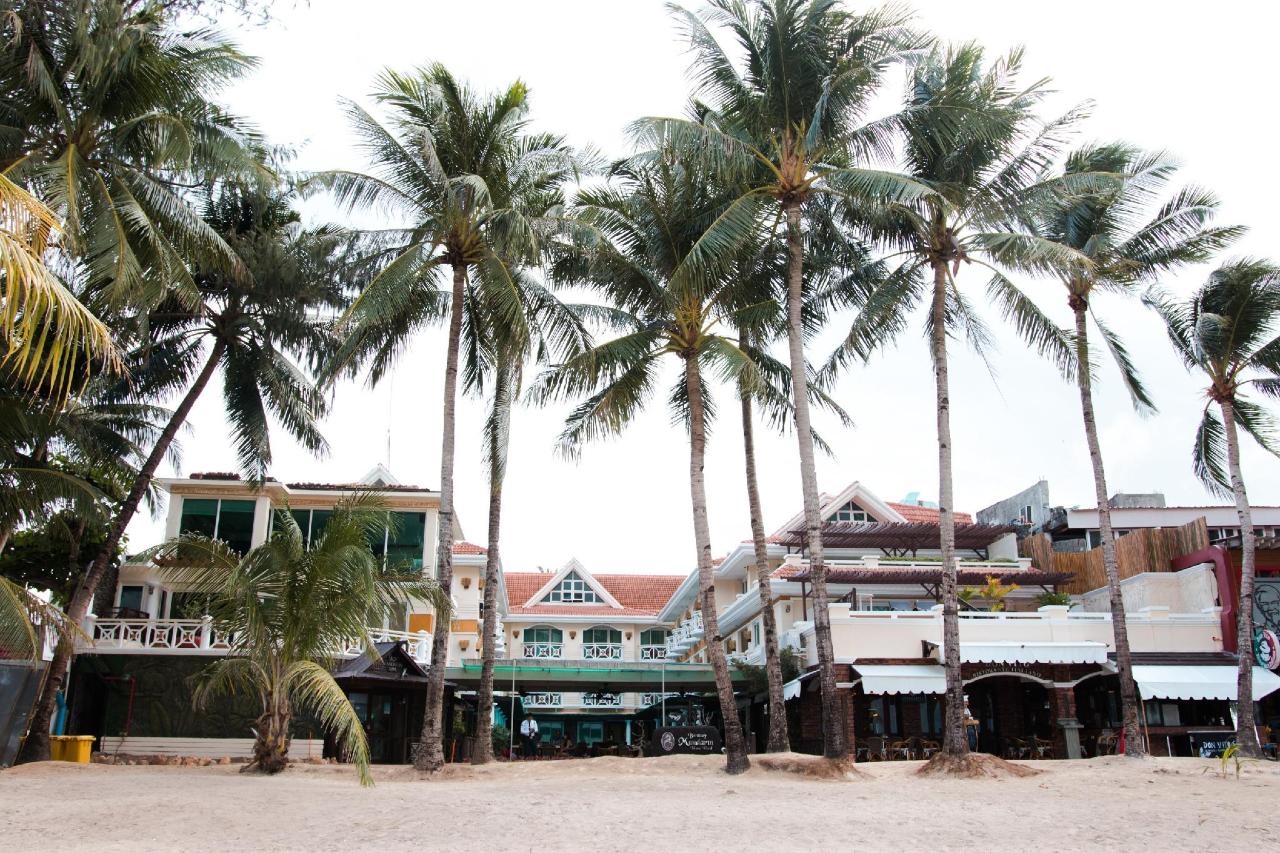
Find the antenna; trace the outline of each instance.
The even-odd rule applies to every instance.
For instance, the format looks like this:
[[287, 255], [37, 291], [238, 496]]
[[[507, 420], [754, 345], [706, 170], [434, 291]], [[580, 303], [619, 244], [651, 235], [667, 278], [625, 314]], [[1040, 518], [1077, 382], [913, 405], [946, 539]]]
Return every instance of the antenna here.
[[391, 468], [392, 426], [393, 420], [394, 386], [395, 367], [389, 371], [388, 378], [388, 417], [386, 433], [386, 457], [385, 466], [389, 472]]

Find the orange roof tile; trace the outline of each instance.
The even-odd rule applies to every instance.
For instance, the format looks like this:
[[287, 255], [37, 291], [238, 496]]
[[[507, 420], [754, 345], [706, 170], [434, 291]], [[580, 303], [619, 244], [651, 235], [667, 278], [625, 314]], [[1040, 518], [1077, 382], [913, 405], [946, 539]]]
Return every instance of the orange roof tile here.
[[459, 555], [483, 555], [487, 553], [487, 549], [475, 544], [463, 541], [453, 543], [452, 553]]
[[528, 602], [553, 576], [548, 572], [506, 572], [504, 576], [512, 615], [656, 615], [666, 604], [686, 577], [679, 575], [622, 574], [591, 574], [622, 606], [622, 610], [607, 605], [539, 604], [528, 606]]
[[[916, 523], [939, 523], [939, 510], [935, 507], [927, 507], [919, 505], [887, 502], [888, 506], [904, 517], [907, 522]], [[973, 524], [973, 519], [969, 513], [955, 512], [954, 519], [956, 524]]]

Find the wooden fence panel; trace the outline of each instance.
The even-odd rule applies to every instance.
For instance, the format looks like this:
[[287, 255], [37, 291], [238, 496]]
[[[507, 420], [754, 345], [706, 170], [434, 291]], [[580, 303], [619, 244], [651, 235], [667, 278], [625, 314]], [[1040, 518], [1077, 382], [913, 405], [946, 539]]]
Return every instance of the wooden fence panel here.
[[[1117, 570], [1121, 580], [1146, 572], [1169, 572], [1174, 558], [1208, 547], [1209, 540], [1206, 520], [1202, 517], [1176, 528], [1157, 528], [1139, 529], [1116, 539]], [[1046, 534], [1024, 538], [1020, 544], [1020, 554], [1032, 558], [1034, 566], [1046, 571], [1073, 573], [1075, 578], [1059, 587], [1060, 591], [1072, 594], [1081, 594], [1108, 585], [1101, 546], [1085, 552], [1060, 552], [1052, 550], [1052, 542]]]

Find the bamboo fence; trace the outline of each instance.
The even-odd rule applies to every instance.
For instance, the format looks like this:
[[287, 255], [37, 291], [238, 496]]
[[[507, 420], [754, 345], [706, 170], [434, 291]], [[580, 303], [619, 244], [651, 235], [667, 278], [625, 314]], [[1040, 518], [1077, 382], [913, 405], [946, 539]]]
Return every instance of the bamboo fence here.
[[[1179, 527], [1138, 529], [1116, 539], [1116, 553], [1119, 578], [1124, 579], [1143, 572], [1169, 572], [1174, 558], [1202, 549], [1210, 544], [1205, 518], [1200, 518]], [[1074, 579], [1058, 587], [1061, 592], [1080, 594], [1107, 586], [1107, 581], [1101, 546], [1085, 552], [1055, 552], [1049, 537], [1043, 533], [1023, 539], [1020, 545], [1021, 555], [1032, 558], [1034, 566], [1046, 571], [1074, 573]]]

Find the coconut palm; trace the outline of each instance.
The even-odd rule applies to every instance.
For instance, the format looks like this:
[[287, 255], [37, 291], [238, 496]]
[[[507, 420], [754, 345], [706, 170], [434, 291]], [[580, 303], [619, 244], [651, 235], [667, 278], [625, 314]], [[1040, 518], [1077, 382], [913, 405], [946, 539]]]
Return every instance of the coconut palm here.
[[60, 242], [81, 298], [96, 309], [153, 303], [175, 293], [189, 309], [199, 305], [201, 294], [189, 268], [191, 261], [226, 272], [243, 270], [233, 250], [199, 214], [198, 188], [215, 179], [260, 173], [263, 167], [253, 153], [254, 133], [242, 122], [209, 100], [215, 92], [255, 65], [213, 30], [178, 31], [166, 3], [125, 3], [114, 0], [71, 0], [59, 3], [22, 3], [6, 12], [0, 44], [0, 90], [4, 108], [0, 115], [0, 170], [45, 202], [63, 224]]
[[[225, 411], [240, 464], [252, 480], [261, 481], [272, 458], [268, 412], [301, 444], [317, 454], [327, 448], [316, 423], [325, 409], [325, 399], [295, 360], [307, 359], [313, 368], [330, 350], [329, 316], [343, 308], [343, 284], [335, 258], [345, 242], [341, 234], [301, 230], [286, 193], [264, 192], [255, 187], [227, 183], [205, 209], [206, 218], [235, 250], [245, 273], [224, 273], [218, 268], [197, 271], [193, 278], [202, 300], [195, 308], [172, 296], [147, 315], [148, 336], [137, 357], [140, 364], [121, 385], [124, 398], [145, 400], [181, 395], [115, 512], [107, 540], [71, 601], [67, 612], [74, 621], [82, 620], [114, 554], [189, 413], [216, 374], [221, 370]], [[23, 753], [25, 761], [47, 756], [47, 732], [55, 694], [65, 676], [72, 650], [61, 646], [50, 665], [45, 688], [36, 707]]]
[[670, 393], [669, 402], [690, 431], [690, 483], [699, 589], [707, 655], [714, 673], [718, 700], [724, 723], [727, 772], [745, 772], [749, 764], [722, 637], [718, 625], [703, 467], [708, 413], [713, 411], [705, 370], [715, 371], [727, 380], [754, 383], [758, 371], [738, 344], [717, 328], [731, 316], [733, 288], [698, 249], [708, 227], [722, 214], [729, 199], [712, 185], [707, 176], [670, 158], [646, 168], [619, 163], [610, 185], [581, 191], [575, 204], [581, 225], [577, 233], [577, 250], [559, 258], [553, 269], [560, 282], [592, 286], [608, 297], [607, 317], [623, 333], [543, 373], [530, 391], [532, 399], [541, 402], [554, 398], [585, 399], [573, 410], [560, 437], [560, 450], [576, 455], [588, 441], [619, 433], [652, 396], [663, 356], [678, 356], [683, 374]]
[[[848, 753], [836, 690], [820, 514], [803, 341], [805, 222], [810, 205], [819, 197], [911, 199], [926, 190], [900, 175], [864, 166], [868, 158], [888, 152], [892, 125], [880, 122], [859, 126], [887, 68], [927, 42], [909, 28], [910, 16], [897, 8], [854, 15], [832, 0], [712, 0], [701, 16], [671, 5], [694, 54], [692, 70], [701, 109], [695, 119], [649, 118], [636, 123], [637, 136], [656, 150], [667, 144], [693, 153], [742, 182], [744, 188], [711, 230], [699, 251], [717, 252], [738, 244], [763, 216], [782, 220], [785, 228], [788, 256], [786, 299], [789, 361], [798, 446], [822, 700], [824, 754], [834, 759]], [[733, 41], [738, 54], [732, 57], [716, 39], [719, 32]]]
[[[478, 347], [482, 337], [476, 323], [491, 322], [515, 331], [524, 325], [524, 309], [510, 264], [536, 256], [542, 224], [514, 199], [521, 197], [509, 187], [554, 184], [573, 168], [569, 150], [558, 137], [524, 134], [528, 111], [527, 87], [518, 81], [502, 92], [481, 95], [471, 90], [438, 63], [406, 75], [387, 70], [378, 79], [374, 98], [391, 111], [390, 129], [352, 101], [346, 104], [347, 113], [371, 161], [373, 172], [330, 171], [314, 177], [312, 187], [331, 189], [339, 203], [350, 210], [375, 206], [402, 217], [407, 226], [368, 235], [374, 249], [368, 260], [376, 271], [343, 320], [346, 342], [334, 361], [333, 372], [354, 371], [368, 361], [371, 383], [379, 380], [409, 339], [424, 325], [447, 316], [441, 446], [440, 531], [436, 561], [438, 582], [447, 590], [452, 582], [452, 550], [455, 411], [460, 349]], [[450, 623], [437, 619], [433, 627], [432, 657], [418, 766], [435, 771], [444, 765], [442, 709]], [[447, 268], [452, 287], [442, 291], [437, 283]], [[470, 304], [484, 304], [484, 311], [467, 309]]]
[[1257, 545], [1240, 461], [1239, 430], [1244, 429], [1260, 446], [1280, 457], [1275, 416], [1245, 395], [1251, 391], [1273, 399], [1280, 398], [1280, 267], [1268, 262], [1247, 259], [1223, 264], [1186, 301], [1177, 301], [1155, 290], [1146, 297], [1165, 322], [1171, 342], [1189, 370], [1200, 371], [1209, 382], [1205, 390], [1206, 402], [1192, 452], [1193, 470], [1207, 489], [1220, 496], [1233, 495], [1241, 528], [1242, 554], [1237, 620], [1238, 686], [1237, 741], [1246, 755], [1260, 756], [1255, 720], [1252, 680], [1254, 661], [1254, 585]]
[[1184, 188], [1155, 208], [1156, 202], [1177, 169], [1163, 153], [1145, 153], [1124, 143], [1079, 148], [1068, 156], [1063, 175], [1108, 175], [1114, 180], [1094, 191], [1066, 192], [1051, 197], [1038, 216], [1038, 233], [1090, 259], [1091, 267], [1074, 267], [1058, 277], [1065, 287], [1074, 322], [1076, 373], [1086, 440], [1092, 467], [1110, 601], [1127, 755], [1144, 756], [1145, 744], [1140, 725], [1140, 706], [1132, 676], [1131, 657], [1119, 577], [1106, 479], [1095, 416], [1092, 391], [1094, 358], [1090, 351], [1089, 322], [1090, 317], [1117, 366], [1138, 412], [1153, 412], [1154, 406], [1119, 335], [1100, 318], [1093, 297], [1097, 291], [1128, 293], [1183, 264], [1203, 262], [1241, 233], [1241, 228], [1208, 226], [1218, 207], [1217, 199], [1202, 189]]
[[5, 284], [0, 310], [0, 368], [9, 371], [27, 387], [46, 385], [57, 394], [65, 394], [84, 363], [94, 361], [112, 371], [119, 371], [120, 357], [110, 331], [45, 264], [43, 256], [60, 229], [54, 216], [40, 201], [0, 173], [0, 272]]
[[[1018, 50], [984, 68], [984, 51], [974, 43], [933, 51], [916, 66], [906, 108], [895, 119], [904, 134], [907, 173], [933, 191], [916, 202], [858, 206], [849, 212], [851, 223], [893, 250], [888, 260], [892, 268], [882, 283], [867, 290], [852, 288], [851, 299], [861, 307], [846, 338], [823, 369], [829, 372], [871, 352], [876, 345], [893, 339], [906, 325], [910, 309], [929, 295], [928, 331], [935, 378], [940, 481], [939, 511], [947, 703], [943, 759], [962, 759], [969, 752], [963, 721], [963, 688], [960, 670], [947, 337], [962, 332], [980, 352], [989, 345], [989, 332], [956, 282], [961, 264], [976, 264], [991, 274], [987, 294], [1033, 348], [1051, 357], [1064, 372], [1072, 370], [1073, 354], [1068, 338], [1017, 288], [1001, 269], [1041, 272], [1090, 267], [1089, 259], [1070, 248], [1020, 229], [1044, 195], [1061, 188], [1045, 175], [1079, 115], [1076, 111], [1045, 125], [1033, 112], [1045, 93], [1044, 80], [1024, 88], [1017, 83], [1022, 55]], [[1083, 187], [1094, 176], [1080, 176]]]
[[13, 582], [7, 578], [0, 577], [0, 659], [12, 660], [16, 659], [39, 660], [47, 639], [65, 638], [69, 643], [84, 636], [77, 625], [68, 619], [63, 611], [43, 599], [28, 589]]
[[437, 613], [448, 614], [450, 603], [435, 582], [417, 573], [405, 576], [389, 573], [368, 543], [381, 537], [390, 516], [376, 499], [357, 495], [338, 503], [322, 534], [309, 547], [290, 512], [276, 512], [272, 535], [266, 542], [241, 556], [219, 541], [187, 534], [148, 553], [173, 581], [206, 599], [214, 627], [231, 640], [228, 654], [203, 671], [192, 700], [201, 709], [217, 696], [243, 691], [260, 697], [262, 712], [256, 721], [253, 757], [245, 769], [277, 774], [287, 766], [293, 719], [297, 713], [308, 713], [334, 734], [338, 746], [356, 765], [362, 785], [371, 784], [367, 738], [361, 721], [331, 673], [342, 650], [357, 644], [371, 657], [378, 657], [366, 626], [367, 614], [405, 608], [411, 599], [431, 601]]

